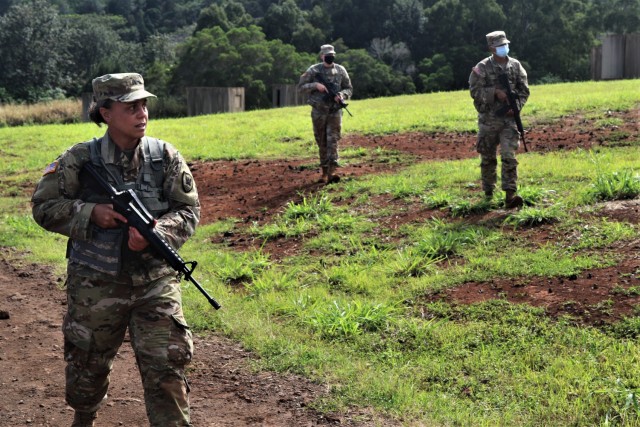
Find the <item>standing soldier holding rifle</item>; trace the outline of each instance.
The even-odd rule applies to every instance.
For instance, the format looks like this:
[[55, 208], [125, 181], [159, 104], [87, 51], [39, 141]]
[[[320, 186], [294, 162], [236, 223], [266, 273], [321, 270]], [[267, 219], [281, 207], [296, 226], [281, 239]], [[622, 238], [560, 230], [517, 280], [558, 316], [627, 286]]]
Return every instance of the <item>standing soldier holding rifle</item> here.
[[472, 70], [469, 79], [470, 93], [478, 114], [478, 132], [476, 148], [481, 158], [481, 167], [482, 187], [487, 199], [492, 199], [497, 179], [497, 160], [496, 151], [500, 146], [502, 188], [505, 192], [505, 207], [509, 209], [523, 206], [523, 198], [517, 194], [517, 170], [518, 162], [515, 156], [521, 138], [525, 140], [519, 114], [530, 94], [526, 72], [519, 61], [508, 56], [510, 42], [503, 31], [495, 31], [486, 35], [488, 47], [492, 55], [478, 63]]
[[[135, 73], [106, 74], [93, 80], [93, 102], [88, 115], [98, 125], [107, 124], [107, 131], [101, 138], [75, 145], [66, 151], [47, 167], [32, 197], [33, 215], [37, 223], [46, 229], [69, 237], [67, 249], [67, 312], [63, 321], [64, 353], [66, 364], [66, 401], [76, 411], [72, 427], [93, 427], [98, 410], [105, 404], [113, 362], [128, 329], [142, 381], [147, 414], [151, 427], [191, 426], [185, 366], [190, 363], [193, 351], [192, 334], [183, 317], [180, 283], [176, 269], [153, 247], [160, 241], [176, 250], [193, 234], [200, 217], [200, 206], [195, 183], [186, 162], [171, 144], [145, 135], [148, 122], [147, 98], [155, 96], [145, 90], [142, 76]], [[136, 210], [145, 209], [153, 230], [145, 229], [123, 210], [117, 210], [115, 202], [86, 170], [88, 164], [121, 194], [129, 194], [142, 203]]]
[[320, 57], [322, 62], [309, 67], [299, 80], [298, 88], [300, 92], [309, 94], [308, 102], [312, 107], [311, 115], [315, 139], [319, 149], [320, 163], [322, 174], [321, 182], [328, 183], [338, 182], [340, 178], [335, 174], [335, 170], [338, 165], [338, 144], [341, 137], [342, 109], [346, 109], [347, 105], [345, 101], [352, 96], [352, 86], [348, 73], [344, 67], [335, 63], [335, 48], [329, 44], [321, 46]]

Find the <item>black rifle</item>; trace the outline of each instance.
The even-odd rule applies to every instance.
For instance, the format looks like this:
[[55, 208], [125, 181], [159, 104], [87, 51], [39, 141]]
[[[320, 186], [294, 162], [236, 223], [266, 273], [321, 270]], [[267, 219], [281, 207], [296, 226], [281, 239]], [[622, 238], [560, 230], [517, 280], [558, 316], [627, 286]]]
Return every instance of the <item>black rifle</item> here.
[[150, 246], [176, 271], [187, 280], [194, 284], [216, 310], [222, 306], [204, 290], [200, 284], [191, 276], [197, 265], [197, 261], [185, 262], [175, 250], [156, 232], [155, 228], [156, 220], [146, 208], [133, 190], [118, 191], [89, 163], [85, 163], [84, 167], [92, 176], [104, 191], [106, 191], [113, 204], [114, 210], [124, 216], [127, 220], [127, 224], [137, 229], [144, 238], [148, 241]]
[[508, 102], [508, 108], [501, 109], [504, 115], [510, 110], [512, 110], [515, 121], [519, 135], [522, 141], [524, 146], [525, 152], [528, 152], [528, 150], [525, 139], [525, 133], [521, 119], [520, 112], [516, 99], [516, 95], [512, 90], [506, 73], [502, 73], [498, 75], [498, 79], [500, 83], [505, 89], [507, 94]]
[[322, 73], [316, 73], [315, 77], [318, 82], [324, 85], [327, 90], [327, 94], [330, 99], [338, 105], [339, 109], [344, 108], [350, 116], [354, 117], [347, 108], [348, 104], [344, 102], [344, 101], [340, 96], [340, 102], [335, 101], [336, 96], [339, 96], [336, 90], [335, 85], [326, 81]]

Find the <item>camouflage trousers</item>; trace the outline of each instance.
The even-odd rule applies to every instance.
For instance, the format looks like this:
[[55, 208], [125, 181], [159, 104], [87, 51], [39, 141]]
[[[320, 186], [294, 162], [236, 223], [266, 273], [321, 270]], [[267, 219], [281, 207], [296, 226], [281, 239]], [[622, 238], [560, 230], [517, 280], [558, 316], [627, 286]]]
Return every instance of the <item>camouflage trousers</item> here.
[[479, 124], [479, 130], [477, 138], [476, 149], [482, 159], [480, 164], [481, 170], [482, 188], [485, 193], [490, 193], [494, 191], [495, 186], [497, 179], [497, 149], [500, 148], [501, 166], [501, 182], [502, 190], [517, 190], [517, 169], [518, 163], [515, 154], [519, 146], [519, 136], [515, 122], [513, 118], [480, 117], [478, 122]]
[[86, 412], [97, 411], [106, 401], [109, 379], [115, 357], [128, 329], [142, 381], [147, 414], [151, 427], [191, 426], [188, 395], [189, 387], [184, 373], [185, 367], [191, 360], [193, 351], [192, 334], [185, 322], [182, 310], [180, 284], [176, 276], [165, 276], [142, 286], [133, 286], [121, 277], [116, 280], [108, 280], [102, 274], [100, 278], [69, 276], [66, 283], [68, 310], [63, 323], [64, 347], [66, 366], [66, 402], [76, 410]]
[[342, 109], [335, 112], [324, 112], [317, 108], [313, 108], [311, 112], [315, 141], [319, 149], [320, 167], [338, 166], [338, 144], [341, 137]]

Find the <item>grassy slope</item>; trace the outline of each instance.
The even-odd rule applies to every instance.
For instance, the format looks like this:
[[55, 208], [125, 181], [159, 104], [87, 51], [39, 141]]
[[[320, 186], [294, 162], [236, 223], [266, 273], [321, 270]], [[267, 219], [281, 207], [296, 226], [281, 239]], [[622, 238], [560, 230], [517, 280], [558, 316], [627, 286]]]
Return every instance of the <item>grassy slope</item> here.
[[[260, 251], [236, 255], [221, 247], [211, 247], [210, 235], [236, 227], [232, 220], [201, 227], [182, 252], [185, 259], [198, 258], [203, 285], [225, 306], [214, 314], [195, 289], [185, 287], [185, 305], [190, 321], [195, 328], [219, 330], [239, 340], [262, 356], [262, 367], [294, 371], [329, 383], [333, 394], [318, 406], [327, 410], [348, 405], [366, 405], [404, 418], [408, 425], [599, 425], [609, 419], [623, 425], [639, 425], [638, 413], [625, 400], [638, 389], [637, 343], [619, 333], [572, 326], [571, 321], [549, 322], [539, 310], [498, 301], [467, 307], [425, 303], [424, 296], [454, 284], [500, 276], [562, 276], [615, 262], [615, 254], [605, 250], [611, 243], [638, 238], [635, 225], [585, 220], [571, 212], [590, 208], [588, 193], [596, 173], [638, 169], [637, 147], [588, 152], [521, 155], [522, 184], [537, 207], [558, 221], [557, 227], [583, 230], [577, 242], [561, 240], [539, 247], [500, 227], [462, 225], [428, 220], [393, 231], [377, 227], [377, 220], [393, 213], [380, 211], [374, 200], [381, 195], [392, 195], [408, 203], [430, 203], [437, 200], [461, 212], [479, 205], [467, 188], [477, 180], [477, 161], [470, 160], [411, 166], [397, 174], [352, 181], [299, 205], [290, 205], [272, 224], [252, 229], [256, 236], [269, 237], [273, 232], [306, 236], [305, 249], [322, 255], [312, 258], [305, 252], [276, 264]], [[173, 142], [190, 160], [256, 157], [314, 157], [307, 106], [294, 108], [151, 122], [150, 134]], [[28, 203], [19, 186], [35, 182], [43, 166], [70, 144], [99, 134], [93, 124], [0, 129], [0, 171], [3, 202], [0, 245], [31, 250], [30, 258], [62, 267], [64, 239], [40, 230], [28, 216]], [[355, 117], [344, 119], [345, 132], [383, 133], [419, 130], [475, 131], [475, 115], [467, 91], [356, 101], [349, 106]], [[628, 110], [640, 102], [639, 80], [610, 82], [563, 84], [534, 87], [523, 118], [526, 124], [544, 122], [575, 111], [604, 120], [606, 110]], [[640, 327], [630, 318], [623, 328], [633, 338]], [[227, 282], [243, 281], [246, 292], [232, 292]], [[333, 202], [339, 199], [351, 200], [349, 209]], [[433, 263], [442, 256], [450, 262]]]

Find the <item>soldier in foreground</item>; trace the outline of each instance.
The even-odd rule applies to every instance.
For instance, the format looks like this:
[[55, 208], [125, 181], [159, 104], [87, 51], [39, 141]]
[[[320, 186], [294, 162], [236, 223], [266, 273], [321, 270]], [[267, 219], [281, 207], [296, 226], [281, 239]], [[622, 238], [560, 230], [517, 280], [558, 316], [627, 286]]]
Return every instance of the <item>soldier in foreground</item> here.
[[298, 84], [298, 91], [309, 94], [308, 103], [312, 106], [311, 115], [315, 139], [319, 149], [320, 164], [322, 171], [321, 182], [328, 183], [338, 182], [340, 178], [334, 173], [338, 165], [338, 144], [341, 137], [342, 109], [346, 107], [345, 101], [352, 96], [352, 85], [346, 69], [342, 66], [335, 63], [335, 51], [332, 45], [322, 45], [320, 53], [321, 62], [310, 67], [306, 71], [301, 77]]
[[63, 321], [64, 353], [66, 364], [66, 401], [76, 411], [72, 427], [93, 426], [98, 410], [106, 402], [110, 374], [115, 357], [128, 329], [143, 384], [147, 416], [152, 427], [191, 426], [185, 366], [191, 361], [193, 350], [192, 335], [183, 316], [180, 283], [175, 271], [149, 247], [149, 243], [135, 228], [127, 226], [125, 217], [116, 211], [104, 192], [82, 168], [88, 162], [118, 190], [132, 189], [157, 220], [155, 230], [176, 250], [193, 234], [201, 216], [196, 186], [186, 162], [170, 143], [144, 136], [148, 122], [147, 98], [155, 96], [145, 90], [142, 76], [134, 73], [104, 75], [93, 80], [93, 101], [88, 116], [99, 126], [104, 122], [108, 129], [102, 138], [74, 145], [46, 167], [32, 198], [34, 220], [44, 228], [69, 237], [67, 249], [67, 312]]
[[522, 206], [523, 200], [517, 193], [517, 169], [518, 163], [515, 154], [519, 146], [520, 137], [514, 117], [514, 111], [508, 105], [508, 89], [501, 86], [498, 76], [505, 73], [521, 110], [530, 95], [526, 72], [519, 61], [508, 56], [510, 42], [503, 31], [495, 31], [486, 35], [489, 51], [493, 54], [481, 61], [473, 68], [469, 78], [470, 93], [478, 114], [478, 132], [476, 148], [481, 158], [481, 169], [482, 187], [487, 199], [492, 199], [497, 179], [497, 160], [496, 151], [500, 146], [502, 188], [505, 192], [505, 207], [510, 209]]

